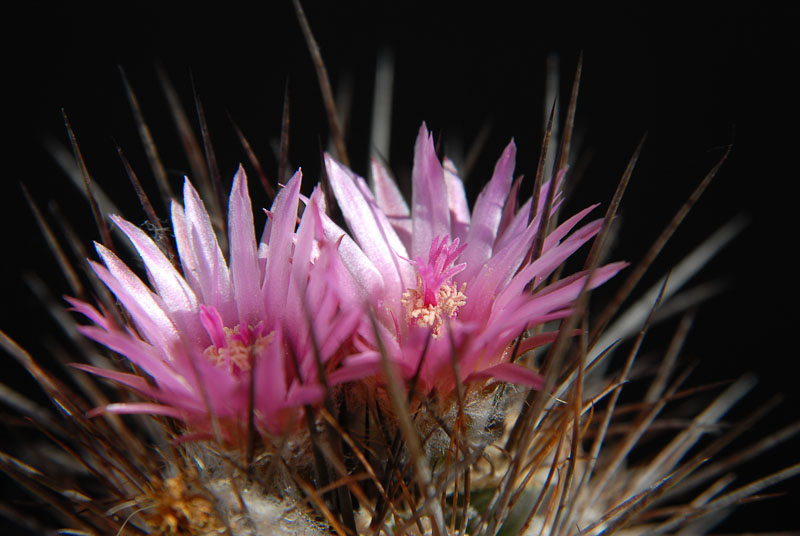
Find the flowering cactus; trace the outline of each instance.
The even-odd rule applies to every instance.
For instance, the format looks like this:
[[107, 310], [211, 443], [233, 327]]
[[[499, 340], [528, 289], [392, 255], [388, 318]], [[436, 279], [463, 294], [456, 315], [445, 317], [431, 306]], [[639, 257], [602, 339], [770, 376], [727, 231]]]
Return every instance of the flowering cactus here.
[[[349, 337], [359, 319], [357, 310], [341, 311], [342, 286], [337, 282], [345, 272], [338, 259], [334, 245], [321, 237], [320, 214], [313, 194], [296, 229], [301, 173], [297, 172], [276, 197], [260, 244], [255, 241], [252, 208], [244, 172], [241, 167], [235, 176], [230, 198], [228, 226], [230, 248], [229, 263], [223, 256], [202, 201], [188, 179], [184, 186], [184, 206], [173, 200], [172, 220], [183, 276], [145, 233], [120, 217], [111, 217], [139, 252], [154, 290], [150, 290], [116, 255], [98, 243], [96, 249], [106, 266], [91, 262], [93, 270], [115, 295], [132, 319], [135, 330], [118, 328], [112, 317], [74, 299], [71, 304], [97, 325], [78, 328], [86, 335], [120, 353], [152, 378], [154, 385], [135, 374], [115, 372], [85, 365], [76, 367], [118, 381], [159, 403], [116, 403], [100, 409], [117, 413], [149, 413], [166, 415], [184, 420], [197, 432], [210, 432], [211, 417], [225, 424], [228, 439], [234, 431], [244, 431], [251, 411], [258, 429], [277, 436], [296, 418], [297, 407], [318, 402], [324, 392], [313, 352], [318, 351], [323, 368]], [[313, 340], [325, 340], [316, 348]]]
[[[303, 196], [299, 171], [275, 195], [262, 236], [255, 235], [253, 210], [243, 169], [235, 174], [227, 214], [213, 196], [217, 162], [199, 97], [196, 102], [204, 143], [200, 146], [168, 81], [164, 86], [200, 195], [186, 178], [182, 202], [171, 201], [171, 218], [176, 252], [120, 216], [110, 217], [141, 258], [144, 270], [116, 255], [105, 226], [110, 210], [80, 153], [75, 133], [67, 126], [78, 166], [70, 174], [83, 179], [104, 242], [82, 276], [56, 244], [52, 248], [73, 289], [70, 304], [80, 314], [78, 330], [100, 345], [100, 352], [74, 337], [77, 354], [67, 382], [0, 331], [0, 345], [29, 371], [53, 402], [51, 412], [0, 384], [0, 399], [19, 413], [5, 422], [23, 423], [0, 456], [0, 469], [34, 494], [35, 501], [0, 502], [0, 511], [39, 535], [58, 525], [63, 534], [252, 535], [260, 534], [569, 535], [707, 533], [731, 507], [758, 498], [766, 488], [800, 473], [800, 463], [733, 489], [731, 467], [797, 433], [797, 423], [726, 457], [722, 456], [766, 414], [762, 407], [738, 423], [721, 423], [727, 411], [747, 396], [755, 381], [747, 375], [721, 389], [712, 401], [688, 385], [678, 353], [692, 318], [683, 318], [666, 353], [634, 364], [657, 313], [687, 307], [669, 296], [704, 263], [693, 252], [668, 279], [621, 314], [628, 296], [721, 165], [714, 167], [679, 209], [600, 316], [592, 316], [579, 298], [621, 272], [625, 263], [607, 264], [570, 274], [563, 264], [608, 227], [639, 153], [630, 162], [604, 220], [585, 221], [596, 205], [564, 218], [563, 168], [520, 205], [513, 142], [505, 148], [481, 194], [470, 208], [454, 162], [437, 157], [431, 135], [423, 124], [415, 143], [410, 204], [382, 165], [373, 161], [370, 184], [349, 169], [345, 140], [362, 147], [352, 129], [346, 140], [318, 46], [297, 0], [294, 6], [317, 69], [336, 156], [324, 155], [324, 185]], [[173, 194], [165, 166], [180, 167], [171, 157], [160, 163], [142, 109], [125, 81], [134, 116], [164, 200]], [[378, 65], [374, 124], [390, 131], [391, 93], [380, 81], [391, 67], [385, 55]], [[559, 141], [559, 160], [567, 163], [580, 76], [576, 78], [562, 131], [548, 127], [545, 140]], [[277, 176], [286, 179], [289, 135], [305, 138], [285, 114]], [[736, 222], [702, 245], [706, 259], [736, 232]], [[271, 187], [256, 150], [238, 133], [269, 194]], [[615, 342], [636, 337], [621, 367], [606, 357], [625, 348]], [[625, 386], [648, 376], [654, 378], [642, 399]], [[153, 226], [161, 219], [143, 192], [137, 192]], [[107, 286], [93, 297], [78, 278]], [[66, 333], [74, 333], [73, 318], [56, 312]], [[34, 210], [49, 242], [57, 242], [44, 217]], [[421, 86], [435, 98], [436, 78], [423, 77]], [[501, 73], [489, 80], [506, 94], [509, 87]], [[235, 38], [231, 41], [238, 56], [248, 49]], [[112, 380], [100, 390], [92, 378]], [[48, 437], [33, 436], [31, 421]], [[227, 239], [216, 233], [227, 219]], [[534, 368], [543, 361], [547, 380]]]
[[[595, 206], [583, 210], [549, 233], [540, 227], [550, 182], [545, 183], [533, 214], [530, 199], [518, 209], [511, 193], [516, 149], [513, 142], [507, 146], [470, 214], [462, 182], [450, 160], [439, 163], [431, 135], [423, 124], [419, 131], [414, 153], [412, 206], [410, 210], [384, 167], [373, 161], [375, 192], [370, 192], [365, 181], [330, 157], [326, 157], [326, 167], [334, 193], [354, 240], [327, 218], [325, 225], [328, 238], [342, 237], [341, 255], [379, 322], [377, 334], [369, 324], [361, 334], [359, 352], [345, 358], [342, 367], [331, 376], [335, 380], [364, 378], [381, 368], [376, 336], [405, 379], [417, 378], [421, 395], [435, 391], [445, 398], [459, 382], [467, 384], [492, 378], [540, 389], [543, 379], [530, 369], [512, 362], [512, 358], [555, 339], [557, 330], [526, 337], [525, 332], [570, 315], [570, 306], [586, 283], [587, 274], [583, 272], [540, 286], [566, 259], [600, 230], [603, 221], [596, 220], [568, 234]], [[618, 262], [597, 269], [588, 285], [591, 289], [605, 282], [626, 265]], [[528, 258], [538, 234], [546, 234], [540, 256]], [[459, 377], [454, 378], [452, 356], [457, 356]], [[524, 338], [517, 347], [512, 344], [518, 337]], [[560, 205], [560, 192], [552, 209]], [[527, 292], [530, 283], [536, 291]]]
[[[251, 405], [260, 431], [281, 435], [302, 405], [318, 403], [324, 395], [323, 380], [335, 384], [361, 380], [379, 371], [378, 336], [407, 381], [417, 376], [422, 396], [434, 390], [445, 399], [455, 386], [451, 354], [458, 355], [459, 383], [492, 379], [540, 388], [541, 376], [511, 361], [514, 348], [520, 354], [553, 340], [557, 330], [529, 337], [512, 349], [512, 342], [533, 327], [570, 315], [570, 305], [586, 283], [587, 273], [575, 274], [530, 293], [525, 290], [529, 283], [542, 281], [600, 229], [602, 221], [594, 221], [569, 234], [592, 206], [564, 222], [545, 238], [541, 256], [524, 263], [538, 233], [547, 195], [541, 196], [533, 218], [530, 199], [518, 211], [510, 195], [516, 148], [509, 143], [470, 216], [462, 184], [449, 160], [442, 166], [435, 154], [431, 137], [423, 124], [415, 146], [413, 211], [409, 210], [387, 171], [375, 162], [376, 196], [369, 192], [364, 181], [328, 156], [325, 161], [333, 190], [354, 238], [347, 235], [321, 209], [317, 193], [312, 194], [296, 228], [301, 174], [297, 173], [277, 195], [260, 245], [254, 240], [252, 210], [243, 169], [235, 175], [229, 206], [229, 263], [223, 256], [202, 201], [187, 179], [184, 188], [184, 207], [173, 201], [172, 218], [182, 275], [144, 232], [117, 216], [112, 217], [140, 254], [155, 292], [151, 291], [114, 253], [98, 243], [95, 248], [105, 264], [91, 263], [94, 271], [128, 311], [137, 331], [119, 329], [112, 318], [75, 299], [73, 305], [97, 325], [79, 328], [86, 335], [127, 357], [153, 379], [154, 386], [138, 375], [76, 365], [84, 370], [113, 379], [158, 402], [114, 403], [102, 409], [113, 412], [162, 414], [184, 420], [196, 431], [211, 432], [211, 418], [226, 424], [227, 436], [246, 429]], [[589, 286], [602, 284], [625, 265], [617, 262], [598, 269]], [[367, 317], [374, 312], [381, 320], [377, 334]], [[318, 370], [313, 352], [319, 351], [323, 370]]]

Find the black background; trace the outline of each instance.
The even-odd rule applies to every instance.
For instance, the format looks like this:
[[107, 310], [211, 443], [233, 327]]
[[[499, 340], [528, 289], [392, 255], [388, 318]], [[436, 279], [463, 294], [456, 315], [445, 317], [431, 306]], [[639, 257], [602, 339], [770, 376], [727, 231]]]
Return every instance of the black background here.
[[[638, 141], [647, 132], [648, 138], [622, 210], [623, 227], [613, 257], [636, 262], [690, 191], [731, 143], [734, 151], [720, 174], [664, 253], [648, 282], [725, 221], [743, 212], [752, 218], [748, 229], [697, 277], [696, 282], [725, 278], [730, 290], [701, 307], [686, 352], [700, 363], [695, 382], [734, 378], [747, 369], [758, 374], [762, 382], [744, 404], [752, 408], [776, 391], [786, 393], [785, 405], [753, 431], [754, 440], [797, 417], [797, 262], [790, 259], [797, 245], [795, 212], [797, 96], [798, 13], [754, 7], [694, 10], [623, 7], [536, 6], [530, 11], [498, 2], [468, 11], [463, 6], [408, 4], [398, 7], [383, 2], [309, 3], [306, 10], [336, 88], [347, 76], [353, 85], [354, 106], [348, 144], [354, 169], [364, 174], [375, 55], [380, 45], [392, 48], [397, 59], [390, 163], [401, 175], [410, 165], [414, 137], [423, 119], [451, 148], [460, 140], [468, 144], [488, 120], [492, 125], [490, 137], [472, 176], [475, 187], [488, 178], [497, 155], [513, 135], [519, 148], [517, 172], [534, 175], [542, 129], [545, 58], [551, 52], [560, 57], [563, 98], [580, 51], [585, 53], [577, 126], [587, 167], [570, 209], [608, 199]], [[212, 10], [192, 4], [81, 7], [35, 3], [9, 17], [4, 54], [5, 86], [13, 91], [2, 107], [6, 135], [0, 221], [3, 234], [2, 328], [36, 354], [53, 327], [20, 276], [31, 271], [41, 275], [57, 296], [67, 288], [47, 251], [24, 202], [19, 183], [24, 182], [41, 205], [54, 198], [88, 242], [97, 238], [88, 207], [53, 163], [41, 141], [49, 136], [66, 143], [60, 108], [68, 114], [92, 173], [133, 222], [145, 221], [116, 155], [115, 143], [123, 147], [149, 190], [155, 191], [116, 67], [123, 66], [140, 101], [175, 187], [187, 169], [153, 66], [161, 64], [179, 91], [191, 118], [192, 79], [204, 104], [223, 176], [229, 181], [239, 162], [246, 159], [229, 124], [228, 114], [240, 125], [273, 178], [276, 166], [269, 143], [279, 135], [282, 101], [287, 79], [291, 101], [291, 162], [304, 168], [307, 186], [317, 180], [327, 127], [314, 72], [289, 1], [271, 2], [256, 10], [229, 3]], [[800, 504], [796, 481], [772, 489], [795, 494], [744, 507], [723, 527], [728, 531], [798, 528], [791, 514]], [[745, 481], [797, 461], [797, 440], [749, 464], [741, 472]], [[38, 397], [36, 387], [10, 358], [3, 358], [3, 382]], [[654, 349], [667, 339], [669, 324], [661, 337], [653, 336]]]

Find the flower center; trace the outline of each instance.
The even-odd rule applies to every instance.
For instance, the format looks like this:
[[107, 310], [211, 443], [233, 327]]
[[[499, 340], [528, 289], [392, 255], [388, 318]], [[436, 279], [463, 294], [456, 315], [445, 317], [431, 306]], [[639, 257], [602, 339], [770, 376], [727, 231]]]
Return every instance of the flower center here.
[[427, 263], [419, 257], [413, 262], [417, 266], [416, 288], [407, 289], [400, 299], [406, 310], [407, 319], [410, 325], [429, 327], [434, 337], [438, 337], [446, 319], [457, 317], [458, 308], [466, 304], [466, 283], [462, 283], [460, 289], [452, 280], [453, 276], [467, 268], [465, 263], [454, 265], [455, 261], [467, 245], [460, 246], [457, 238], [450, 243], [448, 235], [440, 240], [438, 236], [432, 242]]
[[218, 311], [212, 307], [201, 306], [201, 322], [212, 340], [212, 344], [203, 351], [204, 357], [220, 368], [226, 369], [229, 373], [246, 372], [251, 369], [252, 359], [263, 354], [274, 337], [274, 332], [266, 333], [261, 322], [254, 326], [249, 326], [241, 324], [232, 328], [224, 327]]

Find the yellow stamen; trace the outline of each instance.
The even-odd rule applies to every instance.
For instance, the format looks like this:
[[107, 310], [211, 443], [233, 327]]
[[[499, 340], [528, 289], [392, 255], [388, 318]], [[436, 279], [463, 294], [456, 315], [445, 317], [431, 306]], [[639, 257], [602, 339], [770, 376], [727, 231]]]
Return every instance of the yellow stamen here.
[[438, 290], [436, 304], [426, 304], [425, 301], [422, 280], [417, 276], [417, 288], [405, 290], [401, 298], [401, 302], [405, 307], [409, 323], [430, 328], [434, 337], [438, 337], [446, 318], [455, 318], [458, 308], [466, 304], [466, 283], [462, 283], [460, 290], [455, 283], [445, 283]]
[[227, 346], [223, 348], [219, 348], [214, 345], [207, 347], [204, 351], [204, 356], [215, 365], [221, 368], [227, 368], [231, 373], [235, 370], [246, 372], [251, 369], [250, 359], [251, 351], [255, 357], [263, 353], [274, 337], [274, 331], [264, 336], [258, 336], [254, 343], [246, 344], [239, 339], [241, 338], [235, 336], [239, 334], [239, 326], [232, 328], [225, 327], [224, 330]]

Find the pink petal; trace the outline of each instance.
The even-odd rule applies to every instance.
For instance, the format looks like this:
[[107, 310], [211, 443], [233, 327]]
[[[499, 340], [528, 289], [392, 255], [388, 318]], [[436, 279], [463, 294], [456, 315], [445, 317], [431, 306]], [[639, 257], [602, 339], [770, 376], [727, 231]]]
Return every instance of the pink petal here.
[[371, 166], [375, 187], [375, 199], [378, 205], [389, 218], [406, 218], [410, 217], [410, 210], [403, 196], [386, 168], [380, 162], [375, 159], [371, 159]]
[[[224, 259], [213, 257], [209, 259], [198, 259], [199, 275], [202, 281], [202, 285], [207, 286], [207, 299], [204, 299], [205, 304], [213, 307], [218, 310], [223, 320], [226, 325], [235, 325], [238, 321], [239, 317], [236, 305], [230, 273]], [[198, 251], [202, 248], [199, 244], [200, 239], [197, 232], [192, 227], [191, 232], [191, 241], [194, 251]]]
[[165, 256], [157, 245], [139, 228], [117, 216], [111, 215], [111, 219], [128, 237], [140, 255], [146, 267], [151, 280], [171, 319], [188, 334], [195, 337], [200, 334], [192, 330], [194, 316], [197, 312], [197, 300], [194, 292]]
[[284, 339], [282, 330], [276, 330], [274, 338], [267, 347], [264, 354], [258, 359], [254, 370], [255, 378], [255, 407], [260, 411], [266, 414], [270, 413], [284, 401], [287, 389], [286, 368], [285, 370], [286, 361], [284, 351]]
[[320, 216], [326, 239], [332, 242], [338, 243], [338, 252], [344, 265], [352, 276], [353, 280], [360, 290], [360, 294], [363, 301], [376, 296], [382, 296], [384, 292], [384, 281], [381, 274], [373, 263], [348, 234], [338, 226], [320, 209]]
[[495, 166], [494, 172], [490, 181], [479, 195], [476, 201], [471, 223], [467, 239], [467, 247], [460, 260], [467, 263], [467, 267], [462, 277], [466, 280], [472, 279], [491, 256], [505, 204], [512, 183], [515, 160], [516, 148], [512, 140], [506, 148]]
[[328, 174], [334, 194], [350, 229], [362, 250], [372, 262], [382, 276], [385, 287], [385, 294], [390, 300], [398, 302], [402, 292], [414, 282], [411, 265], [400, 257], [407, 257], [405, 248], [386, 217], [373, 201], [366, 198], [361, 190], [356, 186], [354, 177], [349, 170], [326, 155], [325, 160]]
[[176, 367], [164, 360], [157, 354], [156, 349], [122, 332], [106, 332], [94, 326], [81, 326], [77, 329], [84, 335], [122, 355], [139, 367], [152, 377], [161, 389], [174, 391], [192, 396], [193, 391], [188, 381]]
[[[302, 178], [302, 172], [297, 171], [278, 194], [273, 203], [271, 210], [271, 224], [269, 232], [268, 244], [269, 248], [265, 275], [262, 289], [266, 311], [270, 312], [271, 317], [279, 321], [283, 318], [287, 302], [287, 296], [290, 292], [289, 283], [293, 265], [291, 261], [293, 245], [292, 241], [297, 221], [299, 194]], [[301, 259], [297, 264], [301, 267], [308, 265]], [[303, 290], [294, 288], [290, 291], [296, 296], [297, 290]]]
[[227, 346], [223, 320], [217, 309], [213, 307], [208, 307], [202, 304], [200, 307], [200, 321], [211, 339], [212, 344], [218, 348], [223, 348]]
[[[518, 350], [518, 355], [522, 355], [531, 350], [552, 342], [556, 340], [559, 335], [559, 331], [555, 331], [551, 332], [547, 332], [525, 338], [520, 344]], [[580, 335], [581, 331], [578, 329], [574, 329], [571, 335], [576, 336]], [[568, 310], [563, 315], [567, 316], [572, 312]]]
[[235, 176], [229, 203], [229, 223], [230, 270], [237, 307], [240, 322], [250, 325], [255, 325], [264, 315], [264, 306], [261, 297], [261, 277], [256, 258], [257, 253], [255, 240], [252, 207], [247, 185], [247, 181], [243, 168], [240, 166]]
[[363, 379], [376, 374], [380, 372], [380, 357], [376, 355], [376, 359], [371, 359], [367, 361], [349, 365], [345, 364], [328, 375], [327, 382], [333, 386]]
[[[187, 179], [184, 186], [185, 219], [193, 257], [196, 275], [200, 290], [206, 304], [212, 305], [218, 309], [225, 320], [229, 322], [233, 321], [232, 316], [235, 312], [233, 304], [233, 291], [227, 264], [218, 244], [217, 238], [205, 208], [197, 192]], [[183, 263], [183, 254], [180, 259]]]
[[90, 305], [77, 299], [66, 296], [63, 298], [71, 304], [73, 310], [82, 314], [90, 320], [104, 329], [104, 330], [109, 331], [116, 328], [106, 316]]
[[90, 411], [87, 415], [89, 417], [94, 417], [106, 412], [118, 414], [138, 414], [161, 415], [183, 420], [183, 413], [179, 410], [172, 407], [159, 404], [142, 402], [140, 403], [116, 403], [107, 405], [107, 406]]
[[541, 389], [544, 385], [544, 378], [537, 373], [525, 367], [511, 363], [502, 363], [489, 368], [474, 372], [465, 378], [465, 383], [487, 379], [493, 379], [513, 384], [524, 385], [533, 389]]
[[[420, 128], [415, 145], [412, 173], [412, 237], [411, 258], [423, 257], [427, 253], [434, 238], [438, 236], [443, 237], [450, 234], [450, 218], [447, 193], [442, 166], [435, 152], [432, 135], [428, 132], [424, 122]], [[408, 282], [409, 286], [414, 282]]]
[[[530, 207], [533, 200], [529, 198], [521, 208], [515, 214], [511, 215], [509, 207], [516, 204], [513, 192], [507, 201], [502, 220], [499, 233], [493, 249], [495, 251], [499, 251], [508, 245], [509, 242], [513, 240], [528, 227], [530, 216]], [[533, 221], [537, 222], [536, 226], [538, 229], [538, 222], [539, 218], [537, 215]], [[507, 217], [509, 221], [505, 221]]]
[[281, 406], [284, 407], [295, 407], [318, 403], [323, 398], [325, 391], [323, 387], [317, 384], [309, 385], [302, 385], [294, 383], [289, 390], [286, 400]]
[[186, 280], [191, 287], [197, 291], [201, 291], [201, 286], [198, 279], [198, 272], [195, 258], [190, 239], [190, 232], [187, 226], [185, 215], [183, 208], [175, 199], [171, 199], [170, 209], [173, 232], [183, 273]]
[[[506, 233], [509, 225], [516, 216], [520, 216], [523, 211], [525, 216], [529, 218], [529, 208], [531, 201], [530, 197], [526, 202], [521, 210], [518, 210], [518, 206], [519, 193], [523, 177], [520, 175], [513, 181], [503, 209], [497, 235], [498, 239]], [[496, 240], [494, 249], [498, 248]]]
[[535, 278], [534, 284], [538, 283], [546, 278], [568, 258], [599, 231], [602, 226], [602, 220], [596, 220], [577, 231], [561, 244], [550, 249], [532, 263], [521, 270], [516, 274], [510, 284], [498, 294], [496, 303], [498, 307], [502, 307], [515, 296], [520, 294], [530, 281]]
[[148, 396], [154, 395], [157, 391], [147, 384], [144, 378], [134, 374], [115, 371], [96, 367], [89, 365], [78, 363], [71, 363], [70, 365], [75, 368], [89, 373], [98, 376], [110, 379], [115, 381]]
[[[493, 355], [504, 352], [510, 343], [525, 329], [530, 329], [550, 321], [565, 318], [571, 313], [571, 309], [566, 308], [558, 309], [549, 312], [532, 315], [524, 315], [519, 313], [534, 300], [529, 294], [518, 297], [511, 305], [502, 311], [492, 310], [482, 330], [469, 341], [477, 353], [483, 352]], [[466, 363], [476, 363], [482, 360], [467, 354], [462, 360]]]
[[[552, 179], [549, 179], [543, 183], [540, 189], [540, 194], [536, 214], [541, 214], [547, 201], [548, 192]], [[558, 171], [555, 182], [554, 189], [554, 198], [553, 196], [554, 203], [560, 199], [561, 195], [561, 188], [567, 168], [565, 168]]]
[[[586, 272], [580, 272], [546, 287], [535, 294], [536, 299], [519, 310], [517, 314], [525, 317], [543, 314], [558, 309], [562, 309], [577, 299], [584, 285], [587, 276]], [[604, 283], [629, 264], [625, 262], [616, 262], [598, 268], [594, 273], [587, 288], [592, 289]]]
[[453, 162], [449, 159], [445, 157], [443, 168], [447, 194], [448, 204], [450, 212], [451, 230], [450, 234], [452, 239], [459, 238], [462, 243], [466, 240], [470, 221], [470, 211], [466, 196], [462, 179], [458, 176], [456, 168]]
[[290, 279], [287, 285], [287, 299], [283, 309], [285, 321], [288, 325], [296, 326], [305, 328], [307, 323], [305, 311], [308, 306], [306, 302], [306, 289], [312, 282], [311, 276], [312, 266], [312, 255], [314, 251], [317, 232], [316, 228], [319, 217], [315, 214], [316, 206], [312, 207], [312, 203], [316, 203], [316, 197], [320, 197], [316, 188], [311, 196], [314, 201], [308, 200], [295, 236], [295, 243], [292, 255]]
[[165, 351], [180, 340], [178, 332], [171, 320], [163, 309], [159, 299], [128, 268], [125, 264], [110, 251], [101, 245], [96, 243], [96, 250], [105, 263], [106, 267], [90, 261], [90, 267], [126, 308], [142, 334], [150, 342]]
[[[325, 216], [317, 204], [317, 197], [323, 196], [312, 196], [310, 204], [306, 210], [314, 223], [319, 255], [313, 267], [314, 277], [309, 273], [309, 283], [306, 297], [313, 303], [318, 299], [319, 287], [333, 292], [344, 307], [359, 308], [366, 302], [362, 287], [345, 265], [343, 259], [343, 249], [342, 245], [326, 236], [323, 220]], [[369, 276], [376, 277], [378, 288], [382, 288], [382, 281], [372, 265], [355, 244], [351, 243], [352, 247], [361, 253], [361, 257], [373, 271]]]
[[[473, 280], [467, 282], [467, 302], [460, 312], [460, 318], [470, 320], [484, 314], [483, 311], [495, 301], [498, 296], [509, 283], [523, 261], [532, 244], [538, 228], [538, 220], [535, 220], [530, 226], [513, 241], [492, 256], [480, 266]], [[509, 295], [519, 294], [522, 289], [514, 289], [514, 291], [509, 291]]]
[[374, 183], [375, 201], [387, 217], [398, 236], [408, 251], [411, 247], [411, 239], [412, 231], [410, 210], [402, 194], [384, 166], [373, 158], [370, 163]]
[[555, 245], [574, 228], [574, 226], [586, 216], [590, 212], [600, 204], [593, 204], [574, 215], [562, 223], [545, 238], [543, 246], [543, 251], [546, 251]]
[[349, 338], [362, 320], [361, 311], [357, 309], [352, 309], [348, 311], [339, 312], [335, 322], [330, 323], [323, 337], [321, 338], [322, 342], [320, 349], [324, 362], [332, 356]]

